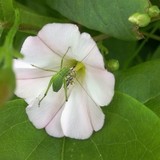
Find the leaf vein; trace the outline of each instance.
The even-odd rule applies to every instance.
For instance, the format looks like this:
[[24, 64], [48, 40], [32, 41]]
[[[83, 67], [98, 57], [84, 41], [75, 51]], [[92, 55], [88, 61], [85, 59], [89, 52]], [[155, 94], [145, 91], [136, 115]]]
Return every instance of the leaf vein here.
[[91, 137], [90, 140], [93, 144], [95, 147], [99, 155], [99, 157], [101, 160], [105, 160], [104, 159], [97, 145]]

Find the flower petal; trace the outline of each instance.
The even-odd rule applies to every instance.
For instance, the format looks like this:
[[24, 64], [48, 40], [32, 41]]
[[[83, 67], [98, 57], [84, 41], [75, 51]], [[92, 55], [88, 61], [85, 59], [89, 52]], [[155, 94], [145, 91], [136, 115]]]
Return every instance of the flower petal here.
[[98, 68], [104, 69], [104, 65], [103, 58], [95, 42], [92, 38], [88, 33], [82, 33], [80, 36], [79, 41], [77, 45], [73, 50], [73, 55], [74, 53], [73, 57], [74, 57], [79, 61]]
[[64, 92], [62, 88], [58, 93], [53, 92], [51, 88], [46, 96], [41, 102], [39, 106], [39, 102], [43, 94], [42, 94], [33, 101], [33, 103], [29, 103], [31, 104], [26, 108], [26, 112], [30, 120], [34, 125], [37, 128], [43, 128], [47, 126], [60, 109], [63, 105], [65, 101], [64, 96]]
[[[71, 47], [74, 46], [78, 41], [80, 34], [79, 30], [77, 26], [73, 24], [68, 24], [52, 23], [53, 24], [48, 24], [46, 25], [39, 31], [38, 36], [44, 43], [56, 53], [62, 57], [68, 50], [70, 46]], [[67, 55], [69, 54], [68, 52]]]
[[49, 82], [51, 78], [52, 77], [44, 77], [46, 78], [31, 79], [21, 80], [17, 80], [17, 82], [15, 94], [20, 97], [24, 99], [25, 99], [26, 102], [30, 104], [34, 99], [40, 95], [40, 94], [45, 92], [47, 88]]
[[29, 64], [24, 62], [20, 60], [14, 60], [14, 68], [13, 66], [16, 76], [17, 80], [31, 79], [40, 78], [51, 76], [55, 74], [55, 73], [48, 71], [44, 71], [40, 69], [38, 69]]
[[92, 124], [91, 126], [90, 118], [88, 114], [88, 105], [91, 105], [89, 104], [88, 103], [87, 98], [85, 94], [83, 89], [77, 84], [73, 89], [70, 96], [69, 97], [68, 101], [65, 106], [64, 110], [63, 110], [61, 119], [62, 129], [65, 136], [78, 139], [85, 139], [90, 137], [93, 131]]
[[114, 94], [114, 88], [115, 80], [113, 74], [107, 71], [108, 70], [103, 70], [95, 68], [88, 66], [86, 66], [86, 70], [85, 81], [86, 86], [89, 94], [96, 103], [97, 104], [101, 106], [103, 106], [109, 104], [112, 99], [112, 98]]
[[92, 125], [94, 130], [96, 131], [100, 130], [103, 126], [105, 118], [105, 116], [102, 111], [100, 107], [95, 104], [91, 98], [90, 97], [89, 104], [91, 105], [88, 105], [90, 118], [91, 120]]
[[85, 98], [87, 98], [88, 104], [87, 102], [88, 111], [88, 115], [89, 113], [91, 123], [94, 130], [97, 131], [101, 129], [103, 127], [105, 116], [102, 111], [100, 107], [100, 106], [97, 105], [90, 96], [87, 92], [85, 84], [81, 84], [84, 82], [80, 82], [78, 79], [78, 82], [83, 89], [84, 91]]
[[36, 36], [34, 37], [30, 36], [24, 41], [21, 51], [24, 55], [24, 59], [22, 61], [26, 62], [30, 64], [32, 64], [39, 67], [48, 69], [52, 69], [56, 68], [59, 69], [61, 60], [61, 57], [53, 52], [53, 51]]
[[59, 113], [56, 113], [55, 117], [52, 119], [46, 127], [45, 129], [48, 134], [55, 137], [63, 137], [64, 135], [64, 134], [61, 127], [61, 115], [64, 108], [64, 106], [57, 112]]

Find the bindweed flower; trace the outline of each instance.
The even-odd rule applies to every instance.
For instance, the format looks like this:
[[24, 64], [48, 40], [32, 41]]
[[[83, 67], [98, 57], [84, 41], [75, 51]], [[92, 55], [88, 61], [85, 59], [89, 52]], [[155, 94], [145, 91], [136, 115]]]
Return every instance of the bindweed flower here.
[[[31, 36], [26, 39], [22, 47], [21, 51], [24, 55], [24, 60], [15, 60], [14, 67], [16, 73], [17, 81], [16, 95], [24, 99], [28, 104], [26, 112], [30, 120], [37, 129], [44, 128], [49, 135], [56, 137], [61, 137], [65, 136], [78, 139], [84, 139], [88, 138], [92, 135], [93, 131], [97, 131], [101, 129], [104, 123], [105, 116], [100, 107], [109, 104], [114, 94], [114, 84], [115, 82], [113, 74], [105, 70], [103, 59], [98, 49], [96, 44], [90, 36], [89, 34], [85, 33], [80, 34], [77, 26], [72, 24], [62, 24], [54, 23], [45, 25], [39, 32], [37, 36], [33, 37]], [[63, 85], [57, 93], [53, 91], [51, 86], [45, 97], [44, 94], [53, 75], [60, 76], [59, 72], [63, 67], [69, 68], [71, 72], [65, 77], [67, 90], [67, 100], [65, 94], [64, 87]]]

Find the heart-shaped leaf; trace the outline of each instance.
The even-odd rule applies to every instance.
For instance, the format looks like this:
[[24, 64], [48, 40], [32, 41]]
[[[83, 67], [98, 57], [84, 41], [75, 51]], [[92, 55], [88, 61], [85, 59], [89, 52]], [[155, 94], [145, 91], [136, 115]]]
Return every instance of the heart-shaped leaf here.
[[137, 29], [133, 24], [128, 21], [128, 19], [133, 13], [137, 12], [144, 13], [146, 12], [148, 7], [149, 7], [149, 1], [147, 0], [128, 0], [130, 1], [122, 0], [118, 0], [120, 1], [114, 0], [87, 0], [83, 1], [77, 0], [47, 0], [48, 5], [60, 12], [63, 15], [70, 19], [91, 29], [93, 29], [107, 34], [108, 35], [121, 39], [130, 40], [135, 40], [140, 38], [141, 37], [137, 30]]
[[146, 102], [151, 98], [157, 96], [159, 93], [160, 95], [160, 82], [159, 84], [160, 76], [160, 60], [152, 60], [154, 61], [149, 61], [136, 66], [129, 69], [125, 71], [120, 72], [117, 76], [117, 78], [116, 89], [120, 91], [130, 95], [142, 102]]
[[102, 130], [98, 132], [93, 134], [91, 138], [87, 140], [77, 140], [66, 138], [62, 138], [58, 139], [49, 136], [42, 130], [35, 129], [29, 121], [25, 113], [25, 107], [26, 105], [23, 100], [16, 100], [8, 103], [5, 107], [0, 109], [0, 160], [60, 160], [64, 159], [77, 160], [87, 160], [91, 158], [91, 156], [93, 160], [122, 160], [120, 159], [129, 160], [137, 160], [141, 159], [146, 160], [154, 160], [160, 158], [159, 146], [160, 148], [160, 121], [158, 117], [153, 112], [136, 100], [131, 97], [121, 93], [116, 93], [116, 94], [112, 102], [109, 106], [104, 108], [104, 111], [106, 115], [106, 120], [105, 125]]

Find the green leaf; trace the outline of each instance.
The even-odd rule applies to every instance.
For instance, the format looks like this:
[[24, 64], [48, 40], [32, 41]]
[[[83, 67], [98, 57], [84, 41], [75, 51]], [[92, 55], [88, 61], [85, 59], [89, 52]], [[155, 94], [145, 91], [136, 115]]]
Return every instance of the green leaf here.
[[121, 71], [121, 72], [117, 74], [116, 79], [117, 83], [116, 84], [116, 88], [117, 90], [130, 95], [132, 96], [143, 103], [147, 101], [151, 98], [156, 96], [156, 95], [160, 94], [160, 82], [159, 84], [160, 76], [160, 60], [155, 60], [153, 61], [149, 61], [136, 66], [129, 69], [125, 71]]
[[49, 17], [37, 14], [38, 13], [34, 13], [31, 9], [29, 9], [26, 7], [18, 3], [16, 3], [16, 7], [19, 8], [20, 12], [21, 18], [20, 30], [24, 32], [36, 34], [45, 24], [50, 23], [56, 22], [60, 22], [62, 21], [53, 17]]
[[[110, 148], [110, 155], [113, 156], [113, 160], [118, 160], [122, 159], [129, 160], [137, 160], [141, 159], [146, 160], [154, 160], [159, 158], [160, 156], [159, 150], [160, 144], [160, 120], [154, 113], [139, 102], [133, 98], [129, 96], [122, 93], [117, 93], [107, 111], [107, 120], [108, 129], [107, 127], [105, 128], [109, 131], [103, 134], [107, 134], [109, 135], [105, 135], [107, 140], [107, 141], [111, 143], [112, 148]], [[117, 152], [119, 153], [120, 156], [116, 155], [113, 154]], [[120, 154], [119, 152], [120, 150], [121, 152]], [[110, 157], [105, 158], [109, 158], [110, 160]], [[124, 154], [122, 154], [123, 151]]]
[[3, 24], [4, 23], [8, 22], [13, 21], [14, 15], [13, 0], [0, 0], [0, 24], [3, 20]]
[[136, 12], [144, 13], [146, 12], [148, 7], [149, 7], [149, 1], [147, 0], [128, 0], [130, 1], [122, 0], [119, 1], [115, 0], [87, 0], [83, 1], [77, 0], [47, 0], [48, 5], [60, 12], [63, 15], [70, 19], [91, 29], [93, 29], [107, 34], [107, 35], [115, 37], [120, 39], [131, 40], [135, 40], [140, 38], [141, 37], [137, 30], [135, 26], [128, 21], [129, 16]]
[[160, 47], [159, 45], [153, 54], [152, 59], [156, 59], [160, 58]]
[[21, 4], [27, 8], [28, 10], [29, 12], [29, 10], [40, 15], [52, 17], [60, 19], [67, 19], [65, 18], [59, 13], [51, 8], [46, 3], [46, 1], [42, 0], [31, 0], [33, 1], [29, 0], [18, 0], [19, 4]]
[[157, 96], [152, 98], [148, 101], [144, 104], [149, 108], [160, 117], [160, 95]]
[[[46, 24], [49, 23], [58, 22], [62, 22], [62, 20], [57, 19], [57, 18], [40, 15], [31, 10], [17, 2], [14, 2], [14, 7], [19, 9], [20, 13], [20, 25], [19, 30], [25, 32], [35, 34]], [[4, 28], [9, 28], [11, 27], [13, 22], [14, 22], [14, 14], [13, 1], [11, 0], [0, 0], [0, 30]]]
[[68, 160], [88, 160], [91, 156], [93, 160], [122, 160], [120, 159], [129, 160], [137, 160], [141, 159], [146, 160], [154, 160], [160, 158], [159, 146], [160, 148], [160, 121], [158, 117], [150, 110], [139, 102], [132, 98], [124, 94], [117, 92], [112, 102], [109, 106], [104, 108], [104, 111], [106, 115], [106, 121], [105, 125], [102, 130], [96, 133], [88, 140], [76, 140], [68, 138], [54, 138], [49, 136], [42, 130], [35, 129], [29, 121], [25, 113], [25, 109], [26, 103], [22, 100], [17, 100], [9, 102], [5, 107], [0, 109], [0, 160], [60, 160], [64, 159]]
[[10, 102], [3, 108], [1, 108], [0, 113], [0, 142], [1, 140], [0, 149], [0, 160], [22, 160], [26, 158], [34, 149], [43, 140], [46, 135], [42, 132], [40, 132], [33, 127], [28, 120], [26, 115], [24, 106], [26, 106], [26, 105], [23, 100], [16, 100], [12, 102]]

